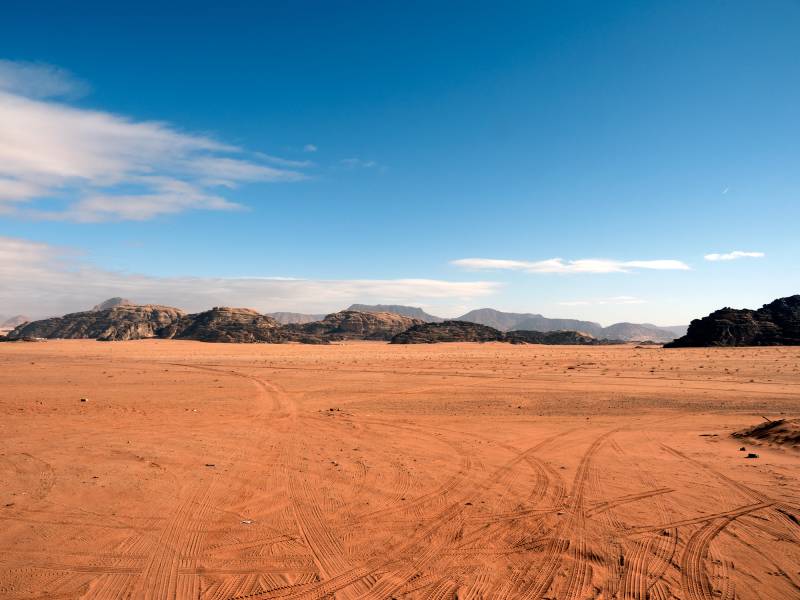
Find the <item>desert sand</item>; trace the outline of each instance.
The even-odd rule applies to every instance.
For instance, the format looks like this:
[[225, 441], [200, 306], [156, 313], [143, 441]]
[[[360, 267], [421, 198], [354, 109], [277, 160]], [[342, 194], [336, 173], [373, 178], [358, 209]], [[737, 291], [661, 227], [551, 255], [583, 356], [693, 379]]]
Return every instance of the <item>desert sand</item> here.
[[0, 598], [93, 598], [104, 599], [519, 598], [800, 599], [800, 451], [731, 438], [730, 433], [769, 419], [800, 417], [800, 348], [681, 349], [453, 344], [402, 346], [363, 342], [328, 346], [211, 344], [151, 340], [132, 342], [59, 341], [0, 344]]

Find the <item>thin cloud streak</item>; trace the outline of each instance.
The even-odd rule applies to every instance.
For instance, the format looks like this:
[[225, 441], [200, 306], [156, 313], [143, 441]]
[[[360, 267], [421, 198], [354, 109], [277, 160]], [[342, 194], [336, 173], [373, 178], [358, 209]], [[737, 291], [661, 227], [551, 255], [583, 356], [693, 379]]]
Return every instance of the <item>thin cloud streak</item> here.
[[671, 259], [622, 261], [606, 259], [583, 259], [567, 261], [561, 258], [556, 258], [538, 261], [525, 261], [502, 259], [474, 258], [466, 258], [450, 261], [453, 265], [472, 270], [508, 270], [539, 274], [556, 273], [592, 273], [596, 274], [609, 273], [623, 273], [641, 269], [648, 270], [690, 270], [689, 266], [681, 261]]
[[726, 253], [716, 253], [706, 254], [703, 258], [707, 261], [715, 262], [722, 261], [729, 261], [744, 258], [763, 258], [766, 253], [761, 252], [737, 251], [739, 250]]
[[617, 297], [601, 298], [586, 300], [582, 300], [558, 302], [559, 305], [564, 306], [587, 306], [618, 305], [626, 305], [643, 304], [647, 302], [643, 299], [631, 296], [615, 296]]
[[0, 307], [3, 313], [23, 312], [35, 317], [87, 309], [106, 297], [124, 296], [140, 302], [172, 305], [191, 311], [204, 310], [217, 305], [248, 307], [263, 311], [288, 310], [316, 313], [339, 310], [354, 302], [377, 303], [422, 303], [426, 302], [461, 304], [496, 292], [501, 287], [498, 283], [478, 281], [448, 281], [428, 279], [375, 279], [319, 280], [279, 277], [159, 277], [102, 269], [86, 262], [77, 251], [22, 239], [0, 237]]

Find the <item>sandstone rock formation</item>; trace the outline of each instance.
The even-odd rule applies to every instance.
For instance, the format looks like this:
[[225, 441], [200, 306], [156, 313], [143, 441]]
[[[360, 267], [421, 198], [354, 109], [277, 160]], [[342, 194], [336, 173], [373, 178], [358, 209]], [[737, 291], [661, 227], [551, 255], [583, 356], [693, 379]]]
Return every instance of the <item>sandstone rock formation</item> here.
[[331, 341], [344, 340], [390, 340], [397, 334], [415, 325], [423, 323], [422, 321], [391, 313], [375, 313], [346, 310], [327, 315], [322, 321], [313, 322], [300, 325], [287, 325], [283, 329], [286, 335], [305, 336]]
[[170, 307], [155, 305], [134, 306], [124, 305], [105, 310], [81, 312], [27, 323], [16, 328], [6, 336], [11, 340], [29, 338], [65, 338], [70, 339], [87, 338], [105, 341], [120, 340], [128, 340], [157, 337], [160, 331], [174, 323], [184, 316], [183, 311]]
[[185, 315], [179, 320], [164, 328], [159, 332], [159, 336], [165, 338], [196, 340], [208, 342], [243, 343], [254, 343], [258, 342], [275, 343], [283, 341], [280, 324], [274, 319], [250, 309], [242, 308], [215, 307], [210, 310], [200, 313]]
[[504, 341], [504, 333], [489, 326], [463, 321], [445, 321], [441, 323], [430, 323], [418, 324], [394, 336], [391, 340], [391, 344], [411, 344], [449, 342], [477, 342]]
[[346, 310], [351, 310], [363, 312], [380, 313], [386, 312], [421, 320], [424, 322], [443, 322], [445, 319], [429, 314], [418, 307], [399, 305], [389, 305], [379, 304], [375, 305], [353, 304]]
[[783, 345], [800, 345], [800, 295], [795, 295], [773, 301], [757, 310], [725, 308], [716, 311], [705, 317], [692, 321], [686, 335], [664, 346], [669, 348], [719, 346], [760, 346]]
[[576, 331], [552, 331], [544, 332], [515, 330], [505, 333], [505, 341], [515, 344], [534, 344], [557, 345], [603, 345], [624, 344], [625, 342], [621, 340], [605, 339], [598, 339], [591, 335]]

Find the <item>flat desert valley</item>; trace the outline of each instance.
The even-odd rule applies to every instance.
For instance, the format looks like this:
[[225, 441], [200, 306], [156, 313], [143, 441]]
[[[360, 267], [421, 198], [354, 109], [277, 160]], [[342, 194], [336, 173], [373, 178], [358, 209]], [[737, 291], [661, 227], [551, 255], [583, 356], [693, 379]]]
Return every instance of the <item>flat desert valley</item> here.
[[800, 417], [800, 347], [683, 349], [482, 344], [394, 345], [360, 342], [326, 346], [219, 344], [152, 340], [112, 343], [79, 340], [0, 344], [0, 597], [7, 599], [350, 599], [679, 598], [688, 600], [800, 598], [800, 451], [730, 437], [732, 432], [772, 419]]

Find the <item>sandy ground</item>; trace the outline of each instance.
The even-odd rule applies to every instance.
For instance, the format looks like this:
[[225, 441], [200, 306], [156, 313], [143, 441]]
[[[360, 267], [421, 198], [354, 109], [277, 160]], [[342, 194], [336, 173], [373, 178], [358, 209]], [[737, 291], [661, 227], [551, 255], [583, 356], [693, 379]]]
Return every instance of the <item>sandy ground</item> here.
[[747, 460], [729, 433], [768, 418], [800, 416], [800, 348], [681, 350], [453, 344], [408, 346], [362, 343], [330, 346], [220, 345], [172, 341], [125, 342], [56, 341], [0, 345], [0, 598], [204, 599], [329, 598], [534, 598], [773, 599], [800, 598], [800, 451], [745, 444], [761, 457]]

